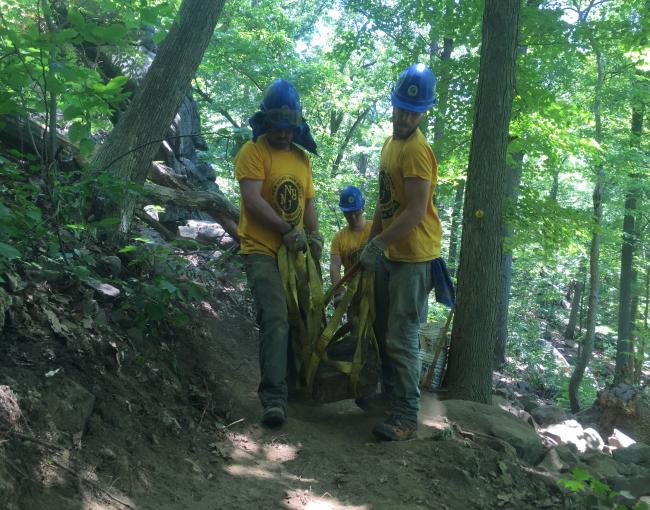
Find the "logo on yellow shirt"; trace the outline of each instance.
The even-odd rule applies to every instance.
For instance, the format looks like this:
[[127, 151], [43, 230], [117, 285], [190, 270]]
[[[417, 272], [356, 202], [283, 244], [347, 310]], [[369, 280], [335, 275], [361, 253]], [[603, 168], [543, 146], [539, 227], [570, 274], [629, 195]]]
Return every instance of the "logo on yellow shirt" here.
[[272, 189], [275, 210], [281, 215], [284, 220], [294, 225], [298, 224], [302, 221], [303, 209], [302, 205], [304, 202], [304, 195], [302, 187], [298, 181], [292, 176], [281, 176], [275, 182]]
[[381, 209], [382, 219], [386, 219], [391, 218], [400, 207], [400, 203], [393, 199], [394, 186], [390, 175], [386, 170], [381, 170], [379, 176], [379, 186], [380, 184], [379, 197], [380, 205]]

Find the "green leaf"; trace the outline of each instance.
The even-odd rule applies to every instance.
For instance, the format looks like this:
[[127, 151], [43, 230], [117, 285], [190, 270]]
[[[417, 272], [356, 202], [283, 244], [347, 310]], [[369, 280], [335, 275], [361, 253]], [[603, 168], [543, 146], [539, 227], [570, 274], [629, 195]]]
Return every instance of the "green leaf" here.
[[80, 107], [75, 105], [71, 105], [64, 109], [63, 116], [64, 120], [72, 120], [79, 117], [82, 117], [84, 110]]
[[172, 284], [172, 283], [165, 279], [163, 279], [158, 282], [158, 286], [160, 289], [165, 290], [172, 294], [174, 294], [178, 292], [178, 288]]
[[86, 157], [90, 156], [93, 152], [95, 148], [95, 143], [91, 140], [88, 138], [83, 138], [79, 143], [80, 151], [82, 156]]
[[0, 257], [2, 257], [10, 260], [20, 258], [21, 254], [16, 248], [11, 245], [4, 243], [0, 242]]
[[96, 25], [92, 26], [90, 32], [93, 38], [99, 42], [120, 42], [128, 33], [127, 27], [121, 24], [111, 24], [113, 25], [104, 26]]
[[120, 223], [120, 217], [107, 217], [95, 223], [95, 226], [102, 227], [108, 227], [116, 225]]
[[87, 138], [90, 133], [90, 124], [83, 122], [74, 122], [68, 132], [68, 136], [72, 142], [80, 142], [83, 138]]
[[139, 247], [134, 245], [127, 245], [119, 250], [118, 253], [128, 253], [136, 251], [140, 248]]

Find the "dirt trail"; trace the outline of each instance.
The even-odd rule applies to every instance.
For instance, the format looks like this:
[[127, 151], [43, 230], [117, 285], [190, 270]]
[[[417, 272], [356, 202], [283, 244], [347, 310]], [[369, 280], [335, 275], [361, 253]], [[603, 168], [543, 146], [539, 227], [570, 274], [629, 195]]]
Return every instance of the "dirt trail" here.
[[[20, 478], [22, 488], [18, 508], [31, 510], [300, 509], [312, 510], [339, 509], [431, 509], [562, 508], [555, 482], [522, 465], [512, 453], [452, 434], [441, 436], [437, 427], [446, 407], [431, 394], [424, 394], [418, 438], [404, 443], [377, 442], [370, 433], [378, 418], [364, 414], [351, 400], [319, 406], [303, 402], [290, 402], [287, 424], [271, 431], [259, 425], [260, 407], [257, 396], [257, 331], [239, 282], [198, 306], [189, 324], [162, 337], [133, 339], [128, 343], [137, 354], [120, 362], [112, 348], [99, 355], [76, 354], [57, 338], [25, 340], [19, 349], [32, 351], [30, 368], [19, 368], [11, 354], [15, 347], [5, 347], [4, 376], [12, 378], [17, 389], [40, 385], [54, 358], [61, 371], [46, 383], [56, 387], [58, 376], [69, 378], [92, 393], [95, 401], [82, 437], [46, 432], [47, 412], [40, 423], [34, 414], [30, 425], [43, 424], [41, 432], [34, 428], [28, 433], [59, 446], [23, 441], [3, 458], [15, 461], [11, 472]], [[39, 353], [47, 350], [49, 359]]]

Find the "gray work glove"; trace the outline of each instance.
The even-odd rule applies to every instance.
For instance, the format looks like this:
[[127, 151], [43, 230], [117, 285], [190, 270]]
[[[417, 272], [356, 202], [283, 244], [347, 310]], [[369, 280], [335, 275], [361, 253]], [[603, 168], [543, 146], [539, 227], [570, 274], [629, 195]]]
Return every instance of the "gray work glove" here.
[[368, 242], [364, 248], [360, 256], [360, 262], [364, 269], [371, 271], [375, 271], [376, 267], [376, 262], [377, 258], [384, 254], [385, 245], [375, 237]]
[[292, 226], [291, 230], [286, 233], [282, 235], [282, 240], [284, 244], [290, 252], [296, 252], [305, 251], [307, 248], [307, 239], [305, 233], [302, 229]]
[[307, 234], [307, 240], [312, 257], [317, 261], [320, 261], [322, 254], [323, 247], [324, 241], [322, 235], [317, 231], [312, 231]]

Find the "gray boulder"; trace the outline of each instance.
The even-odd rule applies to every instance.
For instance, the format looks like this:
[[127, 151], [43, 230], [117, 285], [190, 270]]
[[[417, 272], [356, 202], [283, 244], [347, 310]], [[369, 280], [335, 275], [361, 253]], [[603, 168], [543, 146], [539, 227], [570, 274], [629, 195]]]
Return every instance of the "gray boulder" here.
[[626, 448], [622, 448], [614, 450], [613, 455], [614, 459], [625, 464], [636, 464], [650, 469], [650, 446], [642, 443], [636, 443]]
[[566, 411], [556, 406], [548, 405], [537, 407], [531, 410], [530, 413], [537, 423], [542, 427], [565, 421], [568, 417]]
[[74, 381], [63, 376], [59, 375], [55, 375], [49, 382], [48, 387], [43, 390], [43, 399], [54, 424], [58, 430], [64, 431], [73, 434], [83, 433], [87, 422], [93, 410], [95, 398], [91, 393]]
[[514, 448], [518, 456], [527, 462], [534, 464], [544, 455], [545, 449], [540, 438], [532, 427], [513, 415], [494, 406], [467, 401], [455, 400], [449, 400], [442, 403], [447, 417], [458, 424], [462, 429], [498, 438]]

